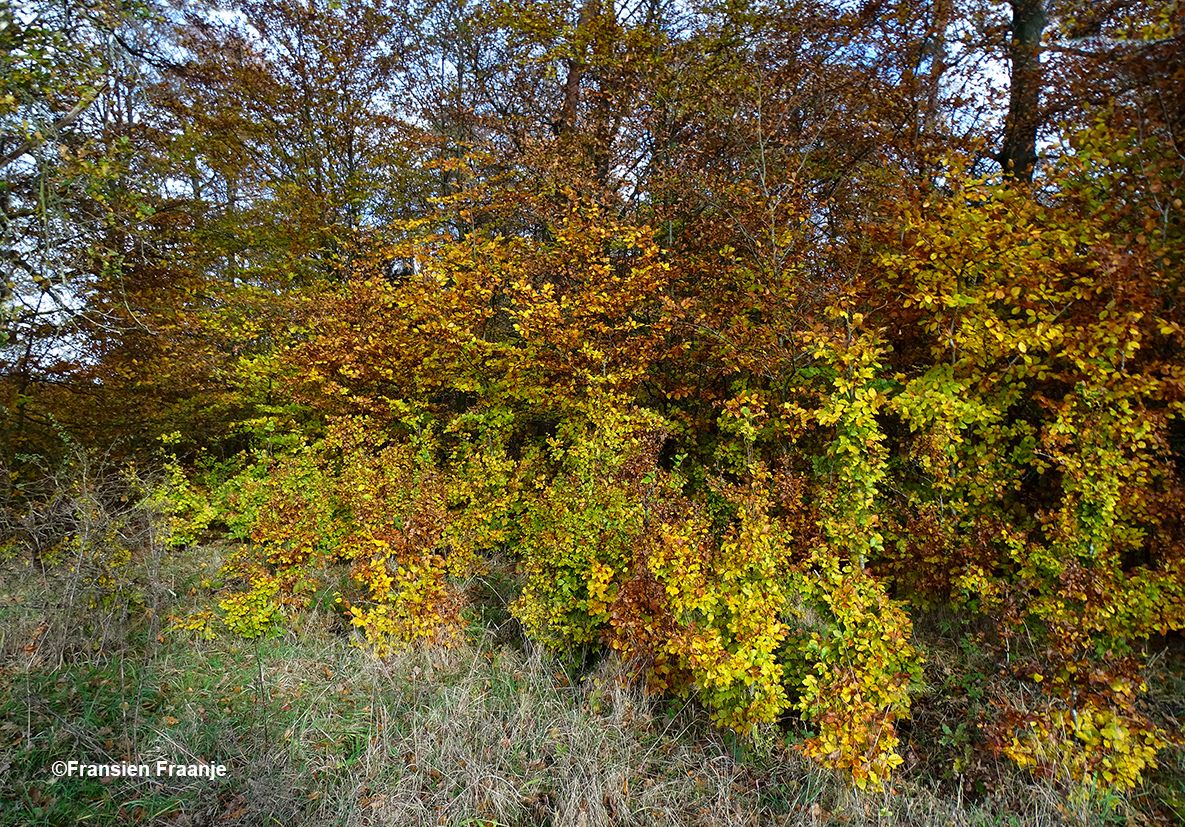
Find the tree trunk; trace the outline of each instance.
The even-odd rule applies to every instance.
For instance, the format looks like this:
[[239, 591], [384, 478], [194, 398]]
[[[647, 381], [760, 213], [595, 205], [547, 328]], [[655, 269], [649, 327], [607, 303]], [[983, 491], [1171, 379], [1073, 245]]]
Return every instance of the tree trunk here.
[[1007, 179], [1031, 182], [1035, 165], [1037, 161], [1036, 138], [1040, 122], [1040, 99], [1042, 88], [1041, 59], [1041, 40], [1047, 19], [1043, 0], [1010, 0], [1013, 16], [1009, 49], [1011, 72], [1009, 104], [1002, 147], [997, 157]]
[[[557, 130], [560, 134], [576, 132], [580, 95], [580, 87], [586, 67], [583, 56], [575, 54], [567, 59], [567, 74], [564, 87], [563, 108]], [[599, 0], [586, 0], [582, 5], [575, 33], [574, 47], [583, 48], [581, 41], [586, 28], [599, 12]]]
[[927, 39], [926, 48], [930, 56], [930, 63], [926, 89], [927, 93], [926, 107], [923, 117], [923, 136], [930, 136], [934, 133], [939, 113], [939, 98], [942, 77], [946, 69], [947, 52], [946, 33], [950, 23], [952, 9], [950, 0], [935, 0], [933, 5], [931, 29]]

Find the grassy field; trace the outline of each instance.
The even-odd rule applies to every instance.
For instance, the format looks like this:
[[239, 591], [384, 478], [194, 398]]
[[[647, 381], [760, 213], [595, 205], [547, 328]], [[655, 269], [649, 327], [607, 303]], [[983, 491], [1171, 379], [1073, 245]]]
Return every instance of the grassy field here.
[[[884, 793], [861, 794], [834, 773], [816, 768], [791, 748], [802, 734], [793, 719], [745, 738], [715, 729], [693, 698], [653, 698], [634, 686], [613, 656], [550, 657], [523, 640], [507, 609], [517, 586], [508, 566], [492, 560], [491, 574], [470, 583], [469, 633], [452, 646], [414, 646], [381, 661], [355, 643], [351, 629], [326, 598], [273, 638], [257, 642], [177, 628], [177, 621], [214, 604], [222, 547], [208, 545], [143, 555], [127, 587], [117, 588], [83, 564], [45, 567], [28, 552], [10, 551], [0, 576], [0, 825], [79, 824], [254, 825], [564, 825], [1014, 825], [1171, 823], [1185, 812], [1185, 749], [1164, 750], [1161, 769], [1132, 796], [1102, 791], [1066, 797], [1055, 783], [1019, 773], [980, 750], [974, 712], [992, 699], [974, 696], [989, 665], [976, 646], [976, 632], [937, 616], [917, 624], [929, 653], [926, 687], [907, 733], [906, 765]], [[225, 765], [226, 777], [56, 778], [53, 763], [74, 760], [84, 764], [148, 763]], [[1185, 692], [1181, 658], [1159, 657], [1149, 698], [1177, 715]]]

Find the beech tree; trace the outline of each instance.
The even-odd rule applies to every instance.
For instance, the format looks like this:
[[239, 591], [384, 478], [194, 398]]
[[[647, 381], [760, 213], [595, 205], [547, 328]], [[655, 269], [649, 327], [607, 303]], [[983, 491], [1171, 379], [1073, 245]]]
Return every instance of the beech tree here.
[[982, 647], [1028, 702], [983, 708], [974, 746], [1074, 785], [1137, 786], [1169, 737], [1140, 699], [1149, 642], [1185, 627], [1181, 462], [1183, 304], [1181, 14], [1176, 4], [876, 0], [854, 3], [431, 2], [244, 0], [225, 15], [91, 16], [75, 44], [120, 56], [97, 67], [70, 63], [55, 24], [3, 35], [15, 91], [1, 98], [9, 302], [6, 450], [23, 450], [21, 416], [71, 410], [68, 427], [93, 439], [146, 439], [165, 427], [236, 456], [237, 472], [196, 515], [218, 516], [243, 541], [219, 605], [228, 629], [253, 637], [305, 606], [328, 566], [341, 566], [350, 618], [379, 648], [457, 630], [463, 577], [494, 547], [515, 559], [524, 589], [512, 609], [530, 635], [554, 649], [608, 645], [622, 652], [653, 691], [695, 691], [718, 723], [745, 732], [792, 714], [811, 723], [802, 751], [876, 790], [902, 762], [897, 734], [925, 670], [912, 620], [940, 606], [983, 632]]
[[[167, 164], [149, 136], [156, 125], [143, 99], [154, 69], [140, 58], [156, 36], [146, 8], [136, 4], [82, 4], [65, 1], [29, 4], [16, 16], [9, 11], [2, 17], [4, 92], [0, 99], [3, 132], [0, 136], [0, 201], [5, 277], [5, 318], [3, 359], [5, 450], [10, 463], [15, 452], [40, 450], [52, 432], [50, 410], [69, 421], [69, 399], [98, 391], [79, 378], [103, 359], [110, 343], [146, 329], [153, 309], [177, 300], [149, 294], [173, 289], [139, 265], [161, 256], [152, 234], [169, 223], [169, 200], [160, 190]], [[71, 429], [89, 430], [87, 423], [66, 422]], [[57, 401], [36, 400], [40, 393]], [[150, 345], [151, 336], [134, 349]]]

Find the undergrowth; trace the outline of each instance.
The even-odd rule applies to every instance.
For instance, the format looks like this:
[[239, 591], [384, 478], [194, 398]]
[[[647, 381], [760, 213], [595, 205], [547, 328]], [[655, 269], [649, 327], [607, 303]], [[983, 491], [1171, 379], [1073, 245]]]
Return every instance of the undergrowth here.
[[[209, 641], [194, 631], [165, 629], [157, 638], [146, 618], [124, 624], [119, 647], [66, 646], [26, 634], [31, 623], [67, 623], [69, 577], [40, 571], [26, 556], [6, 561], [0, 614], [6, 642], [0, 682], [0, 824], [126, 824], [507, 825], [720, 825], [729, 824], [1004, 825], [1148, 823], [1159, 808], [1180, 807], [1181, 752], [1171, 752], [1155, 779], [1133, 796], [1100, 794], [1090, 801], [1069, 802], [1050, 784], [978, 758], [974, 721], [977, 698], [947, 691], [977, 667], [974, 636], [938, 638], [949, 648], [928, 675], [932, 691], [948, 703], [922, 703], [909, 732], [908, 763], [891, 790], [869, 795], [790, 749], [802, 724], [790, 719], [746, 739], [715, 727], [694, 696], [665, 698], [641, 691], [615, 655], [595, 659], [556, 658], [525, 642], [506, 610], [515, 583], [506, 566], [492, 560], [491, 574], [471, 584], [468, 636], [450, 648], [417, 643], [381, 659], [352, 643], [355, 632], [333, 611], [312, 610], [278, 637], [250, 641], [227, 635]], [[170, 601], [157, 611], [179, 615], [202, 601], [206, 572], [217, 569], [221, 550], [210, 546], [172, 552], [162, 563], [161, 584]], [[52, 762], [72, 759], [83, 763], [156, 762], [224, 764], [225, 778], [53, 778]], [[1149, 696], [1168, 707], [1181, 702], [1182, 672], [1164, 656]]]
[[[1073, 787], [1055, 774], [1036, 775], [989, 751], [986, 726], [995, 707], [1022, 707], [1027, 685], [1001, 664], [992, 625], [937, 611], [917, 616], [912, 643], [927, 654], [918, 697], [899, 730], [903, 763], [882, 792], [861, 791], [847, 775], [814, 762], [797, 746], [813, 736], [811, 718], [792, 712], [742, 735], [719, 727], [694, 686], [682, 694], [647, 693], [618, 653], [586, 646], [556, 653], [533, 644], [512, 610], [523, 589], [522, 577], [506, 557], [487, 554], [477, 572], [450, 585], [463, 596], [459, 634], [446, 645], [422, 640], [378, 656], [329, 591], [311, 596], [307, 608], [268, 634], [247, 639], [195, 619], [217, 601], [224, 561], [243, 547], [223, 541], [169, 546], [160, 533], [164, 512], [151, 483], [130, 467], [113, 476], [72, 468], [72, 485], [38, 501], [38, 520], [10, 508], [0, 572], [0, 825], [102, 824], [467, 825], [522, 827], [613, 825], [1063, 825], [1172, 824], [1185, 817], [1185, 752], [1178, 740], [1162, 750], [1155, 771], [1131, 792]], [[1185, 696], [1185, 658], [1178, 641], [1160, 640], [1150, 650], [1143, 712], [1178, 734]], [[55, 777], [55, 761], [224, 766], [225, 777]]]

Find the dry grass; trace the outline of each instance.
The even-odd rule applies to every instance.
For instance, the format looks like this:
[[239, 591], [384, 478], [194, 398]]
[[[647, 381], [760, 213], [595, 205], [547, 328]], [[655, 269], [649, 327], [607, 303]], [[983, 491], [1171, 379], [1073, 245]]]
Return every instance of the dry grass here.
[[[494, 584], [479, 584], [470, 637], [452, 648], [416, 646], [381, 661], [354, 644], [349, 626], [331, 612], [311, 610], [276, 639], [256, 643], [225, 637], [209, 641], [159, 622], [210, 604], [212, 593], [202, 584], [218, 566], [217, 548], [162, 554], [143, 542], [132, 561], [137, 591], [121, 600], [95, 603], [69, 568], [44, 570], [19, 553], [2, 564], [0, 604], [0, 825], [74, 823], [200, 825], [482, 825], [486, 827], [599, 827], [603, 825], [915, 825], [919, 827], [1139, 824], [1185, 773], [1181, 748], [1166, 751], [1167, 771], [1135, 797], [1100, 795], [1073, 804], [1048, 784], [996, 766], [990, 787], [977, 789], [963, 775], [937, 772], [941, 755], [917, 761], [884, 794], [860, 794], [840, 777], [811, 764], [786, 745], [794, 738], [772, 727], [747, 740], [714, 729], [693, 698], [656, 698], [633, 687], [621, 663], [609, 656], [579, 672], [518, 639], [505, 611], [513, 584], [506, 568]], [[224, 763], [230, 771], [222, 781], [183, 779], [119, 779], [106, 784], [50, 777], [47, 768], [54, 759], [153, 761]], [[1175, 709], [1183, 696], [1180, 674], [1166, 667], [1152, 683], [1151, 701]], [[915, 736], [955, 719], [938, 708], [917, 718]], [[932, 676], [935, 696], [954, 692], [954, 677]]]

